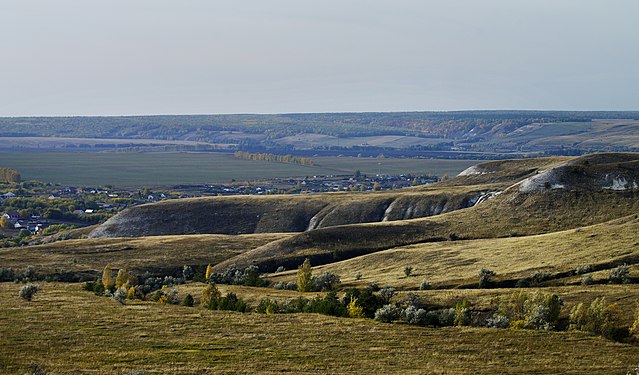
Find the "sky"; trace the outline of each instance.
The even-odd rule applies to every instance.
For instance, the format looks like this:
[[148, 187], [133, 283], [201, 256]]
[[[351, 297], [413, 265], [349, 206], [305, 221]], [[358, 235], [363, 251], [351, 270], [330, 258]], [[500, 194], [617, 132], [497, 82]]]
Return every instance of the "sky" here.
[[456, 110], [471, 109], [639, 110], [639, 0], [412, 0], [171, 0], [9, 0], [0, 2], [0, 116], [29, 116], [337, 112]]

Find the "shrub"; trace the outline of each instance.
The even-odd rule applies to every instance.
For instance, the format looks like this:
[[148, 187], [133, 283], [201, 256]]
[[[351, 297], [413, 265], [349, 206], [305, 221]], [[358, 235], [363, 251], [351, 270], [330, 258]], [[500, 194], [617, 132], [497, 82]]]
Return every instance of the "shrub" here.
[[342, 300], [342, 303], [346, 305], [353, 299], [356, 298], [358, 301], [358, 305], [362, 307], [364, 315], [369, 318], [374, 318], [375, 311], [383, 306], [384, 304], [383, 300], [378, 296], [374, 294], [370, 289], [363, 289], [351, 288], [346, 291]]
[[412, 274], [413, 268], [412, 266], [406, 266], [404, 269], [404, 273], [406, 277], [408, 277]]
[[294, 313], [311, 312], [311, 302], [307, 299], [303, 297], [300, 297], [295, 299], [287, 301], [283, 306], [283, 311], [286, 313]]
[[217, 308], [219, 310], [236, 311], [241, 312], [245, 312], [248, 310], [248, 306], [242, 299], [238, 298], [236, 294], [229, 291], [224, 297], [220, 298]]
[[159, 303], [164, 304], [178, 304], [179, 302], [177, 289], [172, 289], [164, 288], [158, 292], [161, 294], [159, 299], [158, 300]]
[[194, 275], [194, 271], [193, 270], [190, 266], [184, 264], [182, 272], [183, 278], [186, 281], [193, 279]]
[[639, 340], [639, 309], [638, 307], [635, 313], [635, 319], [629, 331], [635, 340]]
[[83, 287], [85, 290], [93, 292], [95, 295], [100, 296], [104, 295], [105, 290], [104, 286], [100, 280], [95, 280], [97, 281], [89, 281], [84, 283]]
[[375, 313], [374, 319], [381, 322], [389, 323], [393, 321], [398, 319], [400, 315], [400, 309], [393, 305], [389, 304], [382, 306], [382, 308], [378, 309]]
[[502, 315], [495, 315], [494, 317], [490, 318], [488, 318], [486, 322], [486, 326], [490, 328], [508, 328], [510, 324], [510, 320], [506, 316]]
[[298, 285], [292, 282], [287, 283], [283, 282], [278, 282], [273, 285], [274, 290], [275, 289], [280, 290], [296, 290]]
[[182, 306], [193, 307], [194, 305], [194, 299], [192, 295], [191, 294], [187, 294], [182, 301]]
[[12, 268], [0, 268], [0, 282], [9, 281], [13, 281], [16, 277], [16, 275]]
[[346, 306], [339, 301], [335, 292], [331, 290], [324, 298], [318, 297], [310, 301], [310, 312], [333, 316], [347, 316]]
[[428, 326], [437, 326], [439, 323], [438, 315], [434, 312], [426, 311], [425, 309], [417, 308], [413, 306], [409, 306], [404, 310], [403, 315], [404, 319], [407, 323], [411, 325]]
[[605, 297], [600, 297], [592, 301], [587, 308], [582, 302], [571, 309], [569, 329], [586, 331], [614, 339], [619, 339], [625, 334], [623, 326], [622, 312], [618, 305], [614, 303], [609, 305], [606, 302]]
[[389, 304], [390, 303], [392, 298], [395, 294], [396, 293], [396, 289], [390, 286], [385, 286], [385, 287], [379, 290], [379, 294], [382, 300], [385, 304]]
[[592, 272], [593, 268], [592, 265], [584, 265], [582, 266], [578, 266], [575, 270], [575, 274], [578, 275], [584, 274]]
[[498, 314], [505, 316], [510, 320], [512, 328], [543, 329], [545, 330], [554, 329], [558, 323], [563, 301], [560, 297], [554, 294], [546, 294], [537, 292], [533, 293], [527, 293], [522, 291], [513, 293], [511, 296], [501, 302], [498, 308]]
[[422, 306], [422, 302], [420, 296], [415, 293], [411, 292], [407, 293], [407, 294], [405, 303], [407, 307], [411, 306], [417, 308], [421, 308]]
[[419, 288], [419, 290], [428, 290], [432, 288], [432, 287], [429, 281], [425, 280], [423, 280], [420, 285]]
[[471, 306], [469, 301], [465, 300], [457, 303], [455, 309], [455, 316], [454, 325], [459, 326], [463, 326], [470, 325], [471, 319]]
[[365, 317], [363, 309], [358, 303], [358, 298], [352, 298], [347, 306], [347, 308], [348, 316], [352, 318], [363, 318]]
[[28, 283], [22, 287], [19, 292], [19, 296], [23, 299], [27, 301], [31, 301], [33, 297], [40, 289], [39, 285], [35, 284]]
[[42, 365], [36, 363], [32, 363], [29, 367], [29, 368], [25, 375], [46, 375], [47, 373], [45, 369]]
[[136, 299], [143, 300], [145, 296], [143, 292], [140, 290], [139, 286], [130, 286], [127, 293], [127, 298], [130, 299]]
[[286, 270], [284, 266], [279, 266], [276, 270], [275, 272], [277, 273], [284, 272]]
[[23, 274], [23, 279], [27, 281], [36, 281], [37, 279], [37, 275], [33, 266], [29, 265]]
[[313, 291], [319, 291], [324, 292], [333, 290], [338, 286], [341, 281], [339, 276], [331, 272], [324, 272], [318, 276], [312, 277], [313, 288], [312, 286]]
[[609, 283], [616, 284], [624, 284], [630, 282], [629, 276], [630, 268], [627, 264], [623, 264], [611, 270], [609, 274], [608, 279]]
[[310, 261], [307, 257], [302, 265], [298, 268], [297, 277], [297, 285], [298, 291], [302, 292], [306, 292], [311, 291], [313, 285], [311, 265]]
[[479, 273], [479, 288], [484, 288], [488, 287], [491, 281], [491, 278], [497, 274], [495, 272], [485, 268], [481, 268], [481, 269]]
[[129, 274], [126, 268], [121, 268], [120, 270], [119, 268], [115, 281], [115, 288], [117, 289], [123, 286], [129, 282]]
[[445, 309], [438, 311], [438, 315], [439, 325], [442, 326], [452, 326], [455, 324], [455, 320], [457, 315], [456, 310], [455, 308], [447, 308], [449, 309]]
[[358, 271], [355, 275], [355, 280], [360, 280], [362, 277], [362, 273]]
[[546, 271], [539, 270], [541, 271], [536, 271], [534, 275], [532, 277], [532, 281], [533, 285], [537, 285], [542, 283], [543, 282], [552, 278], [552, 274]]
[[262, 298], [256, 308], [256, 312], [270, 315], [275, 313], [279, 311], [279, 307], [276, 301], [272, 300], [268, 298]]
[[123, 287], [119, 287], [119, 288], [115, 290], [111, 297], [114, 301], [118, 302], [123, 305], [127, 297], [128, 293], [127, 289]]
[[378, 283], [376, 282], [371, 282], [366, 288], [373, 292], [376, 292], [380, 290], [381, 289]]
[[249, 266], [242, 270], [235, 265], [231, 265], [222, 273], [217, 273], [211, 274], [208, 280], [211, 282], [222, 284], [254, 286], [262, 286], [266, 285], [266, 281], [260, 278], [259, 268], [254, 265]]
[[214, 284], [208, 284], [204, 289], [202, 293], [201, 302], [201, 306], [209, 309], [213, 310], [217, 309], [218, 304], [221, 297], [221, 293]]
[[581, 280], [581, 284], [585, 286], [594, 284], [594, 280], [592, 275], [588, 274], [589, 275], [584, 275]]
[[531, 279], [529, 278], [522, 278], [517, 281], [515, 285], [516, 288], [526, 288], [530, 286], [531, 284]]

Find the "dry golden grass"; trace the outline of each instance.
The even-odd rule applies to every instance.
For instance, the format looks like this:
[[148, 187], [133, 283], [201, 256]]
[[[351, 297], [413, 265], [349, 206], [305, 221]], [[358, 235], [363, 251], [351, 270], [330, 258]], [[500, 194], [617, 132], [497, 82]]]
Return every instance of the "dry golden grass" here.
[[41, 363], [50, 374], [72, 374], [81, 373], [120, 374], [133, 369], [145, 370], [149, 373], [195, 374], [212, 373], [289, 373], [460, 374], [468, 373], [491, 374], [551, 373], [562, 374], [623, 374], [638, 363], [639, 347], [617, 343], [582, 333], [570, 332], [561, 333], [469, 328], [432, 329], [380, 323], [368, 320], [334, 318], [310, 314], [274, 315], [245, 314], [202, 310], [198, 308], [163, 305], [139, 301], [124, 306], [81, 290], [78, 284], [43, 284], [43, 290], [30, 302], [21, 301], [17, 295], [20, 285], [2, 282], [0, 291], [0, 372], [8, 374], [23, 374], [31, 363]]
[[185, 265], [201, 265], [214, 264], [266, 243], [289, 236], [289, 234], [258, 234], [233, 236], [222, 235], [155, 236], [151, 237], [102, 239], [83, 239], [62, 241], [44, 245], [15, 248], [0, 249], [0, 266], [21, 270], [32, 264], [38, 273], [45, 274], [66, 272], [101, 273], [103, 268], [109, 263], [114, 268], [125, 267], [133, 271], [178, 269]]
[[[345, 284], [351, 286], [363, 286], [372, 282], [408, 289], [417, 289], [423, 280], [427, 280], [436, 287], [465, 285], [477, 283], [479, 270], [485, 267], [498, 273], [494, 280], [515, 280], [531, 276], [537, 271], [542, 270], [554, 274], [573, 271], [579, 266], [596, 265], [604, 265], [608, 268], [613, 267], [607, 263], [622, 263], [636, 257], [635, 261], [639, 260], [639, 220], [633, 216], [579, 229], [532, 236], [415, 244], [374, 253], [314, 268], [315, 273], [329, 271], [340, 275]], [[296, 274], [292, 271], [272, 276], [272, 281], [293, 281]], [[408, 266], [413, 267], [411, 276], [405, 276], [404, 269]], [[358, 273], [362, 274], [360, 280], [354, 279]], [[569, 281], [577, 282], [578, 278]]]

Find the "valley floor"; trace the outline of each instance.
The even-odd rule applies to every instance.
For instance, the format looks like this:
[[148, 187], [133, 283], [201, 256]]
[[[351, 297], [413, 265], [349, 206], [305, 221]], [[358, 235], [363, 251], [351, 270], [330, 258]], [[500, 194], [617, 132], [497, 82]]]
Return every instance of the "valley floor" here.
[[0, 373], [24, 374], [34, 362], [45, 368], [48, 374], [83, 373], [122, 374], [135, 369], [151, 373], [193, 374], [216, 373], [395, 373], [412, 374], [501, 373], [624, 374], [639, 363], [639, 347], [615, 342], [580, 332], [549, 332], [471, 328], [426, 328], [380, 323], [371, 320], [336, 318], [312, 314], [270, 315], [223, 312], [137, 301], [123, 305], [82, 290], [81, 284], [43, 283], [42, 289], [30, 303], [18, 298], [19, 283], [0, 283]]

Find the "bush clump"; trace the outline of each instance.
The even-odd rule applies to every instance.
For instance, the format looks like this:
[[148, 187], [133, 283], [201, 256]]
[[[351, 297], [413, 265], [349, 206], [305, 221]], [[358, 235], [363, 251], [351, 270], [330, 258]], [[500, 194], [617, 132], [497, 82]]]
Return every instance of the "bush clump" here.
[[[258, 266], [251, 265], [243, 269], [239, 269], [234, 265], [232, 265], [222, 273], [211, 273], [207, 279], [211, 283], [235, 285], [256, 286], [260, 287], [264, 286], [268, 283], [260, 277], [261, 274]], [[206, 270], [208, 274], [211, 270]]]
[[324, 272], [317, 276], [313, 276], [312, 279], [313, 291], [321, 292], [325, 292], [334, 290], [341, 282], [340, 278], [337, 274], [330, 272]]
[[390, 303], [392, 298], [396, 293], [396, 289], [390, 286], [385, 286], [385, 287], [379, 290], [379, 295], [384, 303], [386, 304]]
[[588, 274], [589, 275], [584, 275], [581, 280], [581, 284], [585, 286], [591, 285], [594, 284], [594, 280], [592, 275]]
[[386, 304], [375, 312], [374, 319], [380, 322], [389, 323], [395, 320], [399, 319], [401, 310], [394, 305], [390, 304]]
[[609, 283], [614, 284], [626, 284], [630, 282], [629, 274], [630, 272], [630, 268], [627, 264], [623, 264], [611, 270], [609, 274], [608, 279]]
[[419, 288], [419, 290], [430, 290], [432, 287], [431, 283], [427, 280], [423, 280], [420, 285]]
[[194, 299], [192, 295], [191, 294], [187, 294], [182, 301], [182, 306], [191, 307], [195, 306], [194, 305]]
[[613, 339], [619, 339], [627, 334], [627, 330], [624, 326], [622, 316], [622, 312], [620, 308], [617, 304], [607, 304], [605, 297], [595, 298], [588, 306], [580, 303], [571, 310], [569, 319], [570, 321], [569, 329], [585, 331], [600, 335]]
[[14, 281], [16, 279], [16, 275], [13, 269], [11, 268], [0, 268], [0, 282], [10, 281]]
[[429, 326], [436, 327], [439, 323], [439, 318], [437, 312], [433, 311], [428, 311], [421, 308], [417, 308], [413, 306], [408, 306], [403, 312], [402, 314], [406, 323], [412, 325], [425, 326]]
[[406, 266], [404, 269], [404, 273], [406, 277], [412, 276], [411, 275], [413, 271], [413, 267], [411, 266]]
[[121, 304], [124, 304], [126, 299], [127, 299], [128, 294], [128, 290], [124, 287], [122, 286], [117, 289], [113, 293], [111, 297], [113, 300]]
[[268, 298], [264, 298], [262, 299], [261, 299], [257, 307], [256, 308], [256, 312], [269, 315], [276, 313], [279, 311], [279, 306], [277, 302]]
[[192, 268], [192, 267], [189, 266], [184, 264], [182, 272], [183, 278], [185, 281], [192, 280], [195, 274]]
[[491, 281], [491, 278], [497, 274], [493, 271], [486, 268], [481, 268], [479, 274], [479, 288], [486, 288], [490, 285]]
[[505, 298], [499, 304], [496, 316], [503, 316], [509, 320], [511, 328], [518, 328], [542, 330], [551, 330], [556, 328], [558, 323], [563, 301], [558, 295], [541, 293], [537, 292], [533, 293], [522, 292], [516, 292]]
[[278, 282], [274, 284], [273, 285], [273, 289], [282, 290], [297, 290], [297, 284], [293, 282], [287, 282], [289, 283], [283, 282]]
[[40, 290], [40, 286], [36, 284], [27, 283], [26, 285], [22, 286], [19, 292], [19, 296], [23, 299], [27, 301], [31, 301], [36, 293]]

